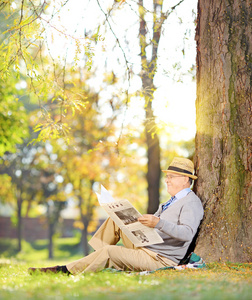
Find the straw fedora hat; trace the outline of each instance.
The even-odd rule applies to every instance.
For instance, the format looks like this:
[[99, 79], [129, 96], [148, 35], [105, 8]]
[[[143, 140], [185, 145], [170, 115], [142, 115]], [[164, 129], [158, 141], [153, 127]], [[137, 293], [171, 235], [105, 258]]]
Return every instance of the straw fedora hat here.
[[187, 176], [193, 179], [197, 179], [197, 176], [194, 175], [194, 165], [192, 161], [188, 159], [184, 158], [175, 157], [172, 161], [167, 170], [161, 170], [165, 173], [171, 173], [178, 174], [182, 175]]

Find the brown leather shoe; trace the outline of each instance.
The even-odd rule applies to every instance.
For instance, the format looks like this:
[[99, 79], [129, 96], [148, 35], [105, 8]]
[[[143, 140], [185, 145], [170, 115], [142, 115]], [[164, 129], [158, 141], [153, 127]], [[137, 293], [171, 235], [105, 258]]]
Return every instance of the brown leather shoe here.
[[54, 267], [40, 268], [29, 268], [28, 271], [30, 275], [31, 275], [37, 272], [44, 273], [57, 273], [59, 272], [58, 269], [59, 266], [52, 266]]

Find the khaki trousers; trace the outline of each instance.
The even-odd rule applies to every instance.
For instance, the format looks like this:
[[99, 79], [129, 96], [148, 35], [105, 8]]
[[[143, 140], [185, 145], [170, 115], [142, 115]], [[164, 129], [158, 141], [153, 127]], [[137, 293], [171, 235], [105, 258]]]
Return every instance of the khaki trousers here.
[[[105, 268], [109, 268], [113, 267], [119, 270], [129, 270], [142, 271], [146, 270], [150, 271], [167, 266], [174, 266], [178, 264], [156, 253], [145, 248], [136, 248], [134, 245], [113, 221], [111, 218], [108, 218], [101, 226], [94, 235], [89, 243], [94, 249], [95, 251], [87, 256], [66, 265], [67, 268], [71, 274], [76, 274], [84, 272], [94, 272], [99, 271]], [[115, 246], [121, 237], [124, 246]]]

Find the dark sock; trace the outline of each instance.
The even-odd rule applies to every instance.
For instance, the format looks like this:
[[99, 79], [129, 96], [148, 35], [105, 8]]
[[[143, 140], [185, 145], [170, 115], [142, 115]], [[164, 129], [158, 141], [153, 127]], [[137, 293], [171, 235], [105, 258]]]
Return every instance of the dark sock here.
[[57, 266], [57, 271], [60, 272], [66, 273], [67, 275], [71, 274], [68, 270], [65, 265], [61, 266]]

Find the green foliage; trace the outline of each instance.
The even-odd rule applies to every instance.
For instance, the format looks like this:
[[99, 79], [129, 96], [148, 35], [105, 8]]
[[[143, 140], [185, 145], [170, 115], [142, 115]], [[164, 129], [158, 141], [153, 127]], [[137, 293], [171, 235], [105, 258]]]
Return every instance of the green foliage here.
[[8, 37], [12, 33], [12, 29], [8, 35], [5, 31], [8, 27], [8, 21], [10, 26], [14, 23], [14, 16], [9, 14], [9, 13], [6, 9], [2, 11], [10, 1], [5, 1], [5, 3], [0, 6], [0, 20], [1, 24], [0, 29], [1, 36], [0, 41], [0, 109], [0, 156], [2, 156], [6, 151], [15, 152], [16, 148], [16, 144], [21, 144], [24, 138], [28, 136], [28, 128], [26, 112], [23, 105], [19, 100], [21, 91], [16, 88], [17, 83], [21, 80], [19, 78], [18, 65], [15, 70], [9, 67], [10, 62], [14, 62], [15, 60], [11, 53], [16, 47], [12, 43], [8, 44]]
[[15, 152], [16, 148], [15, 149], [16, 144], [21, 144], [24, 138], [28, 136], [28, 130], [27, 117], [26, 112], [22, 103], [18, 102], [17, 93], [15, 96], [16, 89], [9, 83], [5, 83], [2, 81], [0, 81], [0, 95], [1, 99], [0, 106], [0, 157], [7, 151], [11, 152]]
[[13, 203], [15, 198], [14, 193], [12, 181], [12, 178], [7, 174], [1, 174], [0, 177], [0, 202], [4, 202]]
[[67, 123], [55, 122], [53, 120], [49, 119], [49, 120], [42, 123], [37, 124], [34, 128], [34, 132], [39, 132], [38, 137], [32, 140], [31, 141], [30, 143], [46, 142], [48, 140], [54, 140], [63, 137], [69, 142], [68, 134], [70, 129]]
[[[74, 117], [75, 111], [85, 108], [85, 103], [75, 92], [75, 97], [68, 92], [68, 88], [66, 84], [67, 77], [66, 70], [66, 63], [55, 58], [51, 53], [49, 40], [49, 35], [53, 36], [55, 32], [75, 42], [75, 56], [72, 68], [79, 67], [79, 61], [84, 49], [85, 56], [87, 60], [86, 66], [89, 70], [92, 66], [93, 50], [92, 42], [96, 42], [100, 39], [99, 30], [95, 33], [93, 37], [76, 38], [67, 34], [65, 29], [58, 28], [52, 24], [55, 18], [68, 1], [52, 1], [48, 3], [45, 1], [25, 0], [18, 2], [10, 0], [6, 0], [0, 7], [0, 31], [2, 34], [0, 40], [0, 80], [5, 83], [12, 81], [12, 78], [16, 78], [16, 83], [21, 78], [27, 82], [27, 89], [31, 98], [36, 99], [41, 111], [39, 123], [35, 127], [35, 131], [39, 132], [38, 136], [33, 139], [34, 143], [62, 137], [69, 142], [67, 136], [70, 129], [68, 125], [63, 121], [64, 114], [70, 107]], [[24, 137], [24, 133], [20, 132], [23, 127], [17, 122], [17, 126], [13, 128], [9, 135], [2, 137], [4, 146], [0, 147], [0, 156], [3, 151], [3, 147], [7, 151], [13, 151], [15, 144], [20, 142], [20, 139]], [[15, 97], [4, 99], [5, 107], [3, 107], [6, 113], [13, 111], [13, 118], [20, 116], [20, 121], [22, 121], [23, 116], [19, 106], [16, 104]], [[54, 110], [57, 105], [59, 118], [53, 118], [51, 112], [52, 106]], [[11, 95], [16, 95], [12, 85]], [[51, 104], [48, 108], [49, 101]], [[80, 90], [77, 94], [81, 94]], [[7, 129], [3, 126], [3, 130]]]

